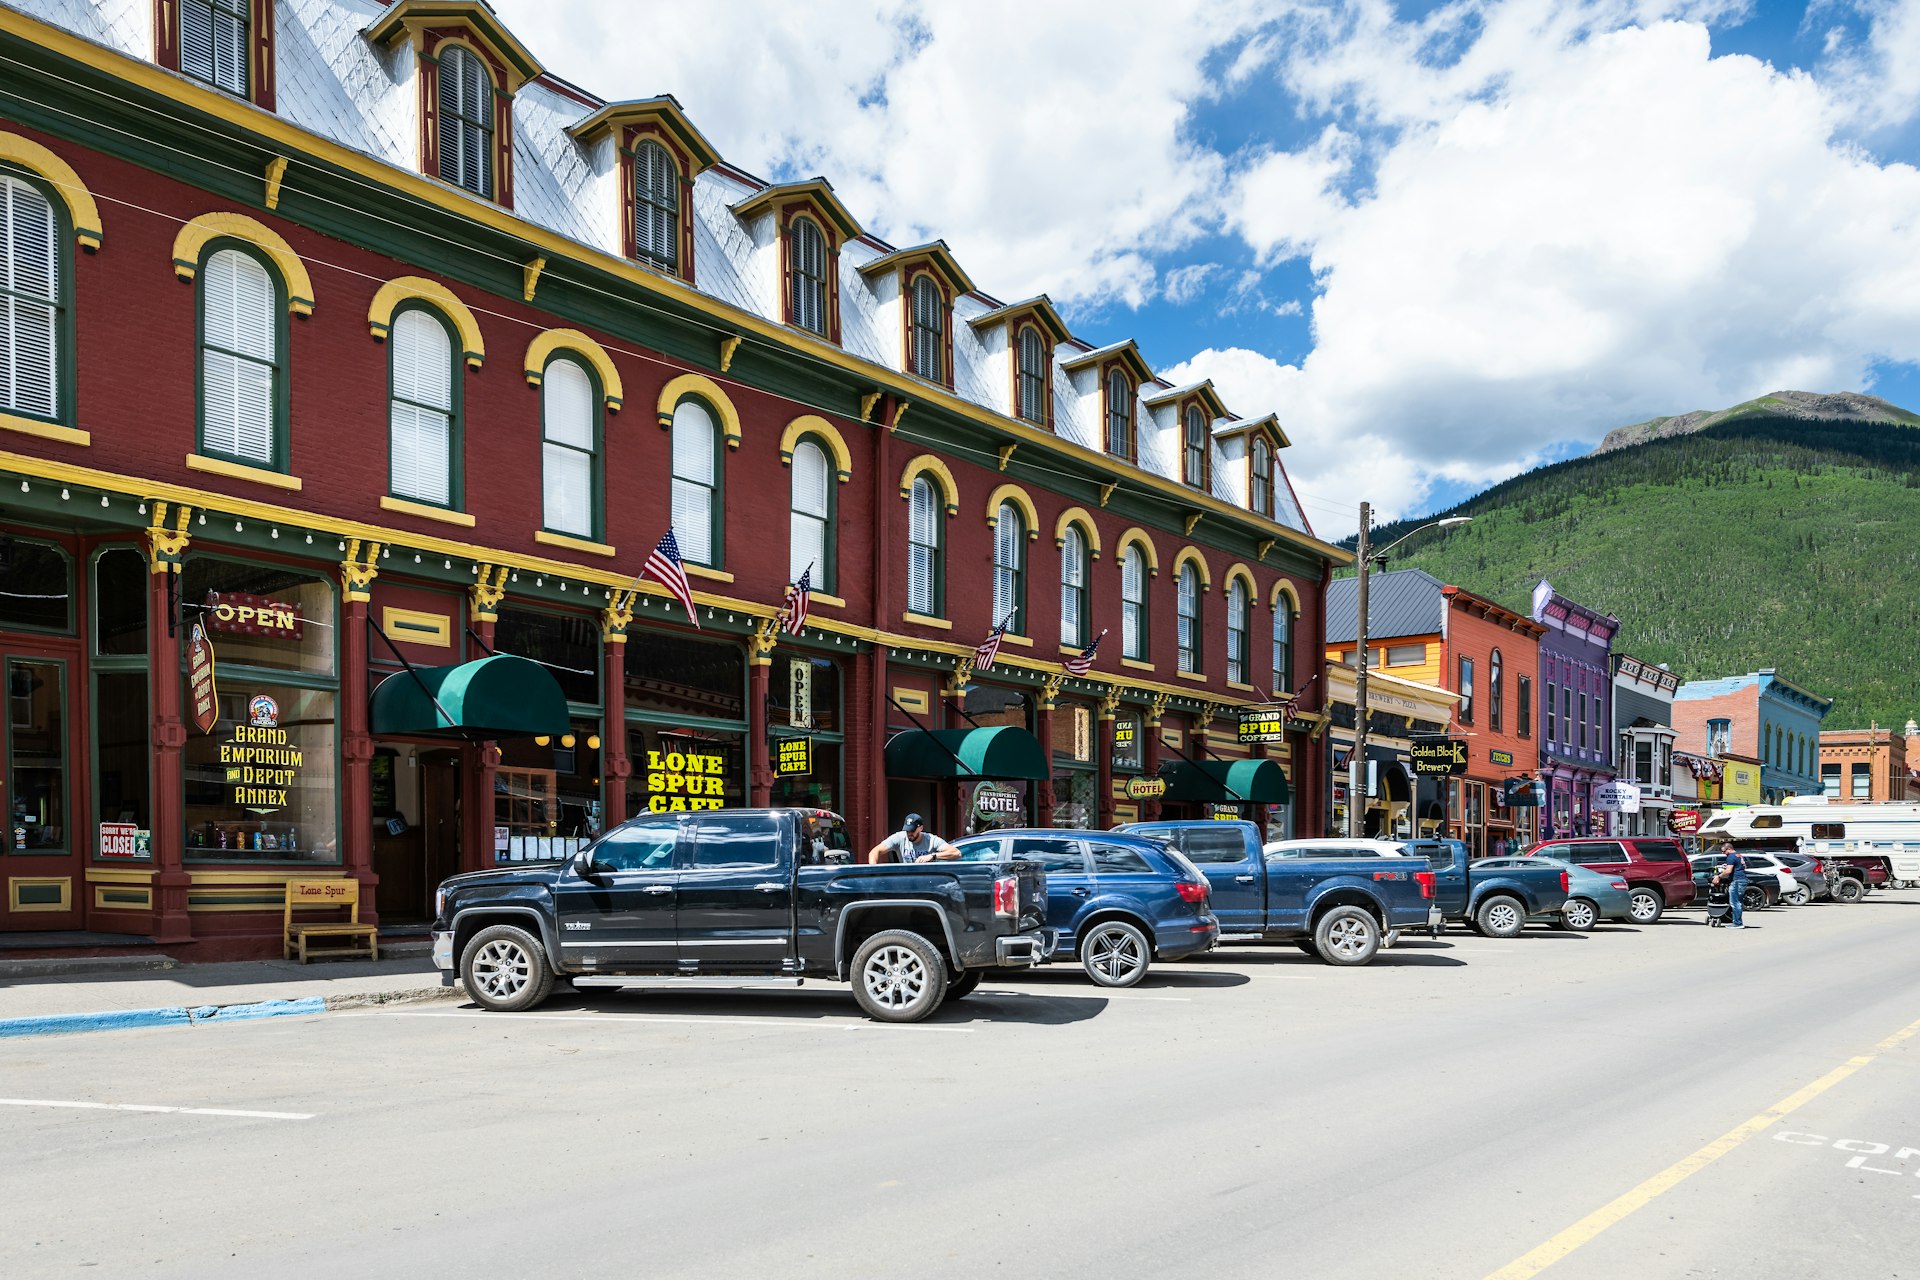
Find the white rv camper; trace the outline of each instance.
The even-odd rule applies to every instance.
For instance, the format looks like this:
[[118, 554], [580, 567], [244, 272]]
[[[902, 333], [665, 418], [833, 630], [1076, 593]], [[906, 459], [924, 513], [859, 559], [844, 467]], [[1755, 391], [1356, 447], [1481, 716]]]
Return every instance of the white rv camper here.
[[1701, 826], [1699, 836], [1707, 841], [1722, 837], [1749, 847], [1796, 850], [1805, 854], [1857, 866], [1864, 870], [1876, 863], [1885, 870], [1884, 885], [1901, 889], [1920, 884], [1920, 803], [1836, 803], [1823, 796], [1793, 797], [1782, 805], [1762, 805], [1718, 811]]

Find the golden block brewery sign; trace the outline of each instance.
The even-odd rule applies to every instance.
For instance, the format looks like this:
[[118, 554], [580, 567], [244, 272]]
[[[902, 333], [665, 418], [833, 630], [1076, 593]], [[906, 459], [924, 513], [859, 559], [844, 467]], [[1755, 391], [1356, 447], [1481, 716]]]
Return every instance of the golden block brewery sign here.
[[1167, 789], [1165, 780], [1158, 777], [1135, 777], [1127, 780], [1124, 790], [1127, 797], [1136, 800], [1156, 798], [1164, 795]]
[[647, 752], [647, 772], [648, 810], [655, 813], [718, 809], [725, 806], [725, 757], [719, 754], [689, 753], [652, 749]]
[[1417, 741], [1410, 747], [1414, 773], [1421, 775], [1463, 774], [1468, 767], [1467, 743], [1462, 739], [1450, 738], [1436, 741]]
[[776, 776], [785, 777], [807, 776], [812, 772], [811, 755], [811, 739], [806, 737], [777, 739], [774, 744], [774, 771]]
[[1244, 745], [1283, 741], [1286, 733], [1286, 714], [1283, 708], [1276, 707], [1268, 709], [1251, 709], [1240, 711], [1238, 719], [1238, 742]]
[[188, 682], [195, 726], [204, 734], [211, 732], [218, 720], [217, 693], [215, 678], [215, 660], [212, 646], [201, 623], [195, 622], [191, 629], [188, 650]]
[[288, 806], [290, 790], [304, 764], [304, 750], [293, 744], [288, 730], [278, 726], [279, 707], [271, 696], [259, 693], [249, 700], [248, 724], [236, 725], [229, 740], [221, 744], [220, 757], [227, 784], [232, 787], [232, 804], [261, 812]]
[[206, 603], [206, 615], [213, 630], [232, 634], [293, 640], [301, 640], [304, 635], [304, 622], [300, 606], [245, 593], [209, 593]]

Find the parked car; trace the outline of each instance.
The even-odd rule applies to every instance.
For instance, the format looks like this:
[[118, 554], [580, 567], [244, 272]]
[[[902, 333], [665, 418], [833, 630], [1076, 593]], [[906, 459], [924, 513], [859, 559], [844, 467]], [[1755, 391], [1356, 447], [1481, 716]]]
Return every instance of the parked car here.
[[997, 831], [954, 841], [963, 862], [1033, 862], [1045, 869], [1049, 926], [1057, 932], [1054, 956], [1076, 958], [1090, 979], [1105, 987], [1128, 987], [1142, 980], [1154, 960], [1176, 960], [1212, 949], [1219, 940], [1219, 924], [1210, 910], [1208, 880], [1191, 862], [1165, 843], [1122, 833], [1046, 829]]
[[1800, 853], [1782, 852], [1776, 856], [1788, 867], [1796, 879], [1808, 888], [1812, 900], [1831, 898], [1832, 892], [1825, 863], [1819, 858]]
[[1342, 841], [1314, 842], [1329, 854], [1267, 856], [1258, 830], [1251, 822], [1206, 820], [1126, 824], [1116, 830], [1167, 842], [1184, 854], [1207, 878], [1223, 941], [1286, 941], [1332, 965], [1364, 965], [1374, 958], [1387, 932], [1426, 925], [1437, 928], [1439, 917], [1433, 898], [1433, 874], [1422, 859], [1352, 853]]
[[1678, 840], [1666, 837], [1621, 837], [1613, 838], [1563, 838], [1539, 842], [1526, 851], [1529, 855], [1542, 854], [1626, 879], [1634, 898], [1633, 923], [1646, 924], [1655, 923], [1667, 908], [1685, 907], [1695, 899], [1695, 886], [1684, 847]]
[[859, 1007], [878, 1021], [913, 1022], [973, 990], [985, 969], [1043, 964], [1052, 950], [1044, 870], [1031, 861], [854, 865], [843, 820], [827, 810], [789, 808], [646, 814], [619, 825], [570, 858], [508, 866], [451, 877], [438, 888], [431, 955], [447, 986], [458, 974], [469, 996], [486, 1010], [522, 1011], [543, 1002], [559, 977], [579, 986], [623, 986], [638, 978], [724, 977], [795, 986], [807, 978], [850, 982]]
[[1568, 896], [1569, 878], [1557, 867], [1503, 859], [1496, 860], [1510, 865], [1488, 868], [1489, 859], [1472, 860], [1464, 843], [1452, 840], [1411, 840], [1403, 843], [1408, 854], [1427, 858], [1435, 873], [1435, 895], [1444, 921], [1462, 923], [1485, 936], [1504, 939], [1518, 935], [1530, 917], [1555, 915], [1562, 910]]
[[[1770, 873], [1760, 875], [1750, 870], [1742, 903], [1744, 910], [1761, 910], [1769, 908], [1779, 901], [1781, 894], [1779, 876]], [[1704, 904], [1709, 893], [1712, 877], [1721, 860], [1720, 855], [1706, 854], [1690, 859], [1691, 873], [1698, 900]]]
[[1629, 883], [1618, 876], [1541, 855], [1531, 857], [1513, 856], [1484, 859], [1474, 864], [1476, 870], [1489, 872], [1520, 869], [1542, 863], [1561, 868], [1568, 876], [1567, 897], [1560, 910], [1529, 917], [1530, 920], [1546, 922], [1570, 931], [1583, 932], [1590, 930], [1603, 920], [1625, 921], [1631, 919], [1631, 893]]
[[1767, 851], [1741, 854], [1751, 876], [1770, 871], [1780, 878], [1781, 900], [1790, 905], [1804, 905], [1813, 901], [1813, 891], [1809, 882], [1814, 874], [1809, 870], [1804, 880], [1792, 865], [1785, 861], [1785, 855]]

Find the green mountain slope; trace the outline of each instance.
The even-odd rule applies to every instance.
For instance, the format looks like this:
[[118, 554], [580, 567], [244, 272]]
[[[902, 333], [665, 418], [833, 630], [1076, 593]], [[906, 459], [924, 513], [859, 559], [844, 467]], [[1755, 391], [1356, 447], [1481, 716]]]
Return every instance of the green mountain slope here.
[[[1473, 524], [1420, 535], [1395, 555], [1393, 567], [1419, 567], [1525, 613], [1534, 583], [1547, 576], [1562, 593], [1621, 618], [1618, 647], [1650, 661], [1667, 663], [1684, 678], [1708, 678], [1773, 666], [1801, 686], [1836, 699], [1826, 727], [1898, 726], [1920, 714], [1920, 430], [1891, 419], [1823, 421], [1750, 412], [1702, 429], [1557, 464], [1509, 480], [1445, 513], [1473, 516]], [[1377, 530], [1378, 546], [1423, 520]]]

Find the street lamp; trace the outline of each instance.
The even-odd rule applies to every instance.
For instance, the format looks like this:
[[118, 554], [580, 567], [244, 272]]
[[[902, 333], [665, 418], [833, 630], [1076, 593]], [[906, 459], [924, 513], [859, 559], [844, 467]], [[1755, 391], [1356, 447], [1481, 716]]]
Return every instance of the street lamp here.
[[1362, 838], [1364, 825], [1364, 796], [1368, 718], [1368, 611], [1370, 562], [1375, 559], [1384, 560], [1393, 549], [1416, 534], [1431, 528], [1451, 527], [1470, 522], [1471, 517], [1461, 516], [1447, 517], [1418, 526], [1378, 551], [1369, 547], [1371, 504], [1363, 501], [1360, 505], [1356, 553], [1357, 577], [1357, 664], [1355, 691], [1355, 726], [1353, 746], [1349, 761], [1348, 833], [1350, 838]]

